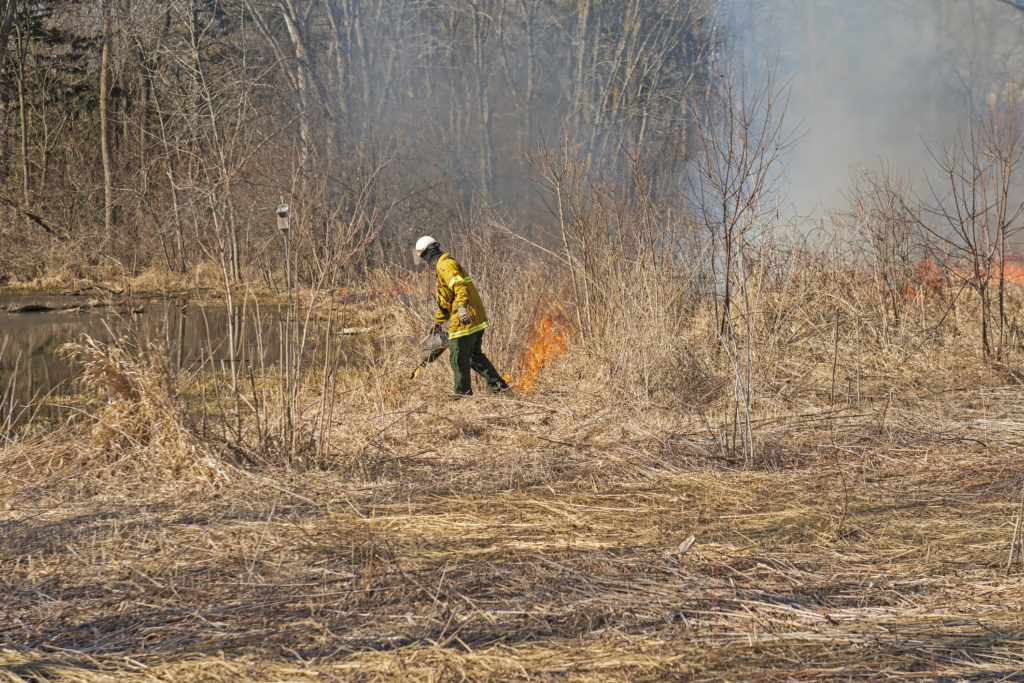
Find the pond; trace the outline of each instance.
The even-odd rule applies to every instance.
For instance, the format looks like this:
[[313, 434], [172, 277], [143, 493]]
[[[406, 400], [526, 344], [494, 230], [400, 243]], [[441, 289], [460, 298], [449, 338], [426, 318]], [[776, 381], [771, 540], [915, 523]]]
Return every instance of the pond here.
[[[106, 342], [127, 334], [131, 339], [157, 341], [166, 349], [172, 368], [212, 367], [226, 369], [232, 357], [228, 340], [229, 316], [224, 302], [202, 303], [192, 301], [163, 299], [111, 305], [83, 296], [36, 294], [0, 294], [0, 429], [7, 429], [32, 417], [56, 417], [60, 412], [53, 398], [74, 392], [72, 380], [80, 373], [74, 362], [57, 353], [60, 347], [85, 335]], [[281, 307], [236, 308], [232, 318], [235, 333], [234, 356], [236, 362], [272, 365], [281, 356]]]

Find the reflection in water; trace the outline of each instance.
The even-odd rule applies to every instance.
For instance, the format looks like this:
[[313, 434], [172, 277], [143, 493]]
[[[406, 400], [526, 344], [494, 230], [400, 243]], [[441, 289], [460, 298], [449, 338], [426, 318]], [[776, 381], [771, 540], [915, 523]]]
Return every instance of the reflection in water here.
[[79, 310], [14, 313], [5, 312], [8, 306], [39, 304], [55, 308], [82, 304], [82, 297], [33, 295], [0, 295], [0, 430], [29, 418], [32, 410], [44, 417], [57, 417], [60, 411], [47, 397], [66, 395], [74, 390], [71, 381], [79, 373], [74, 363], [56, 353], [60, 345], [87, 335], [105, 342], [128, 335], [131, 340], [155, 341], [164, 347], [173, 369], [230, 368], [231, 358], [238, 364], [269, 365], [277, 362], [280, 350], [280, 307], [235, 307], [229, 325], [226, 307], [222, 304], [203, 305], [182, 300], [145, 301], [139, 313], [96, 308]]

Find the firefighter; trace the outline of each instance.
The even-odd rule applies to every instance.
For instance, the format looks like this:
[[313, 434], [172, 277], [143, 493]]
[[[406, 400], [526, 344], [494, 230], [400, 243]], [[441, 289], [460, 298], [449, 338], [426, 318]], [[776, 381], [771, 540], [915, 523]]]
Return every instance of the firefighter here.
[[508, 385], [482, 351], [482, 337], [488, 323], [482, 300], [470, 276], [450, 254], [442, 251], [437, 240], [429, 236], [423, 236], [416, 242], [415, 251], [422, 260], [434, 267], [437, 281], [437, 308], [433, 333], [440, 333], [443, 323], [448, 322], [449, 358], [454, 375], [454, 388], [456, 396], [472, 395], [470, 369], [474, 370], [484, 378], [493, 394], [508, 391]]

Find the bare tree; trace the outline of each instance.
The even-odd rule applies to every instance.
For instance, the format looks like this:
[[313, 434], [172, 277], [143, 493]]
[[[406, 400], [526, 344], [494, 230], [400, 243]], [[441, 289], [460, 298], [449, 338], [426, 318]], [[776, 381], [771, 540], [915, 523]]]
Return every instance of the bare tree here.
[[878, 281], [879, 289], [883, 292], [889, 315], [882, 320], [891, 319], [896, 326], [900, 325], [907, 296], [916, 268], [922, 267], [919, 260], [921, 250], [918, 241], [921, 231], [920, 211], [901, 179], [892, 175], [889, 171], [874, 172], [860, 169], [854, 175], [848, 197], [850, 207], [844, 218], [852, 224], [872, 260], [871, 269]]
[[930, 150], [940, 178], [929, 182], [931, 202], [927, 209], [937, 222], [930, 227], [931, 234], [948, 248], [953, 260], [948, 266], [951, 275], [966, 284], [978, 294], [981, 349], [984, 356], [1003, 357], [1007, 323], [1005, 296], [1007, 245], [1022, 227], [1019, 221], [1024, 210], [1024, 203], [1014, 182], [1024, 157], [1024, 127], [1019, 107], [1013, 102], [1002, 109], [986, 113], [949, 144]]
[[788, 92], [777, 85], [770, 70], [760, 82], [751, 85], [744, 75], [720, 75], [718, 87], [703, 112], [694, 112], [699, 118], [699, 156], [691, 175], [690, 192], [712, 246], [711, 267], [718, 291], [718, 325], [721, 333], [725, 335], [730, 325], [735, 283], [735, 261], [749, 245], [749, 234], [766, 216], [774, 211], [773, 192], [778, 179], [780, 157], [795, 141], [783, 126]]
[[[733, 370], [734, 400], [727, 421], [732, 423], [732, 449], [740, 449], [748, 466], [754, 457], [752, 418], [752, 344], [757, 312], [755, 296], [759, 289], [751, 280], [751, 264], [759, 243], [769, 238], [765, 225], [774, 225], [775, 189], [780, 173], [781, 156], [795, 140], [784, 124], [789, 89], [776, 84], [773, 71], [769, 68], [755, 84], [742, 71], [721, 75], [703, 112], [699, 114], [699, 154], [690, 179], [690, 195], [709, 245], [708, 256], [717, 336]], [[739, 316], [733, 309], [737, 296], [741, 302]]]
[[312, 124], [314, 103], [314, 74], [310, 45], [310, 26], [314, 10], [323, 0], [274, 0], [270, 5], [277, 11], [284, 22], [292, 49], [287, 50], [271, 29], [265, 11], [258, 8], [252, 0], [242, 0], [263, 37], [268, 41], [285, 73], [287, 82], [297, 96], [300, 150], [299, 169], [308, 173], [313, 144]]

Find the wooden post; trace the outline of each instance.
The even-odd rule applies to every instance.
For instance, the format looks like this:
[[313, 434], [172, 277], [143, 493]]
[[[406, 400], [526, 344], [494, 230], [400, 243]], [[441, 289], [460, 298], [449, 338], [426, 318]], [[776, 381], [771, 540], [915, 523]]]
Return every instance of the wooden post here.
[[293, 374], [293, 355], [292, 332], [293, 317], [292, 286], [290, 267], [290, 211], [282, 196], [276, 211], [277, 217], [277, 225], [284, 238], [285, 252], [287, 300], [288, 304], [285, 324], [282, 331], [283, 355], [281, 361], [284, 365], [285, 371], [285, 381], [282, 394], [285, 416], [282, 439], [286, 452], [291, 453], [292, 422]]
[[290, 232], [290, 215], [289, 206], [283, 203], [283, 198], [277, 209], [277, 225], [284, 238], [285, 248], [286, 276], [286, 285], [289, 297], [289, 307], [291, 303], [291, 293], [290, 256], [289, 234]]

